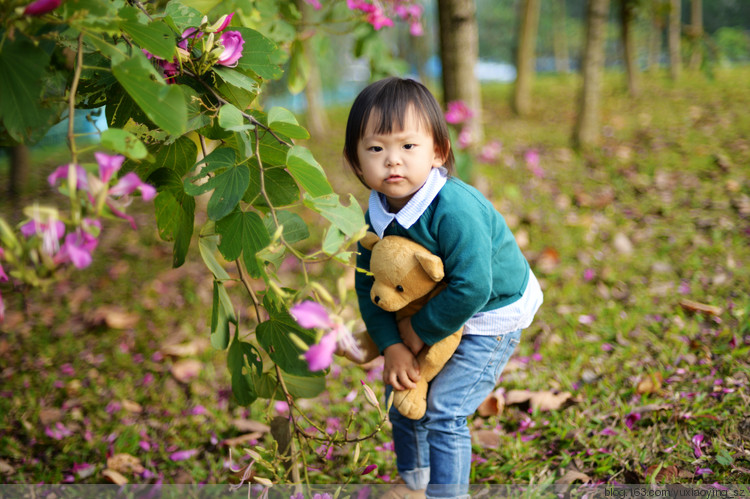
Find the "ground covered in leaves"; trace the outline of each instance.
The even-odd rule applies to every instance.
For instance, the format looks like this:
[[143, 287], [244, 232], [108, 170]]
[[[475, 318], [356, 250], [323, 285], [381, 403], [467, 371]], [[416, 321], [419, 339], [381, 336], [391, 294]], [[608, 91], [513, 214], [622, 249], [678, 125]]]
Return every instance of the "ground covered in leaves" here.
[[[713, 80], [696, 74], [675, 85], [657, 74], [645, 79], [642, 97], [628, 98], [620, 75], [608, 78], [603, 107], [603, 148], [579, 155], [568, 148], [578, 78], [542, 77], [536, 85], [534, 115], [521, 121], [509, 112], [509, 86], [485, 88], [487, 140], [499, 140], [500, 154], [494, 162], [476, 164], [474, 182], [505, 215], [545, 290], [545, 302], [533, 326], [528, 329], [495, 394], [471, 421], [474, 443], [473, 483], [743, 483], [750, 480], [750, 417], [747, 413], [750, 354], [750, 70], [717, 70]], [[269, 422], [288, 411], [285, 403], [260, 401], [246, 409], [232, 400], [225, 353], [211, 349], [208, 339], [212, 281], [194, 247], [185, 266], [170, 270], [171, 248], [156, 237], [151, 212], [138, 215], [139, 231], [115, 224], [108, 227], [92, 268], [70, 274], [45, 292], [14, 293], [3, 287], [9, 310], [0, 333], [0, 477], [6, 483], [129, 481], [133, 483], [238, 483], [241, 474], [233, 472], [251, 459], [244, 448], [269, 457], [275, 452]], [[301, 402], [308, 416], [331, 433], [341, 431], [353, 414], [352, 427], [365, 433], [376, 427], [377, 411], [365, 401], [361, 380], [382, 394], [378, 366], [366, 371], [340, 360], [328, 377], [328, 391], [316, 400]], [[352, 448], [311, 447], [305, 467], [310, 483], [386, 483], [397, 478], [387, 430], [361, 443], [361, 454], [378, 467], [352, 467]], [[345, 110], [332, 110], [333, 135], [310, 144], [340, 193], [352, 191], [364, 202], [364, 191], [340, 164]], [[248, 299], [235, 292], [245, 334], [254, 327]], [[341, 268], [320, 267], [318, 281], [333, 288]], [[260, 476], [276, 480], [270, 470], [257, 469]], [[282, 269], [294, 281], [295, 267]]]

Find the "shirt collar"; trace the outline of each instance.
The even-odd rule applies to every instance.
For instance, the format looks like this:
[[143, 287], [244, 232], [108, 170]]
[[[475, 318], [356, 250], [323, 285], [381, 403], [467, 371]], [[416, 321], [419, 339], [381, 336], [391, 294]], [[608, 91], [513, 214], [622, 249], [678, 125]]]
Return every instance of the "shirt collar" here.
[[372, 228], [381, 239], [389, 224], [395, 219], [403, 228], [408, 229], [415, 224], [435, 198], [447, 181], [447, 171], [443, 166], [431, 170], [425, 183], [414, 195], [401, 210], [396, 213], [389, 213], [387, 201], [383, 195], [371, 189], [368, 208]]

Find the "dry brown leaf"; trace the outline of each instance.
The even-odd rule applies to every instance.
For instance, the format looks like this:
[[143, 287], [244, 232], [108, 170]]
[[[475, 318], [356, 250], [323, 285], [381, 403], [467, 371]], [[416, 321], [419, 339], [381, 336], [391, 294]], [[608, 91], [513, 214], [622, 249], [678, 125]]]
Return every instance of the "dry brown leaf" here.
[[0, 459], [0, 474], [9, 475], [15, 473], [15, 468], [9, 464], [9, 463], [4, 460]]
[[232, 421], [232, 425], [238, 430], [244, 432], [257, 432], [266, 433], [270, 432], [270, 426], [260, 422], [252, 420], [244, 419], [236, 419]]
[[542, 252], [538, 258], [536, 262], [536, 266], [544, 273], [551, 273], [559, 265], [560, 261], [560, 257], [559, 252], [555, 249], [550, 247], [546, 247]]
[[227, 439], [223, 441], [223, 445], [231, 447], [236, 447], [258, 439], [263, 436], [263, 432], [252, 432], [232, 438]]
[[186, 383], [197, 377], [202, 367], [202, 363], [194, 359], [183, 359], [174, 363], [171, 368], [171, 372], [175, 379], [181, 382]]
[[659, 372], [653, 373], [638, 382], [636, 390], [639, 395], [655, 393], [660, 391], [662, 386], [662, 374]]
[[126, 453], [118, 453], [107, 459], [107, 469], [120, 473], [140, 473], [144, 471], [141, 461], [136, 457]]
[[61, 409], [55, 408], [44, 408], [40, 410], [39, 415], [40, 424], [43, 426], [48, 426], [52, 424], [61, 420], [63, 413]]
[[112, 329], [129, 329], [135, 327], [140, 319], [139, 315], [125, 310], [124, 308], [116, 305], [104, 305], [95, 309], [88, 318], [88, 322], [95, 325], [106, 324], [106, 326]]
[[161, 353], [165, 355], [176, 357], [192, 357], [198, 355], [207, 349], [210, 343], [204, 339], [197, 339], [186, 343], [167, 345], [161, 348]]
[[109, 469], [103, 469], [102, 474], [108, 481], [117, 485], [124, 485], [128, 483], [128, 480], [120, 473], [116, 471]]
[[722, 308], [719, 307], [701, 303], [692, 300], [686, 299], [680, 299], [680, 306], [684, 309], [689, 312], [696, 313], [701, 313], [714, 316], [719, 316], [722, 312]]
[[571, 392], [542, 391], [536, 392], [532, 392], [528, 390], [511, 390], [505, 393], [505, 405], [515, 405], [528, 403], [533, 410], [547, 411], [558, 410], [568, 401], [573, 401]]
[[577, 481], [581, 481], [583, 483], [587, 483], [591, 481], [590, 477], [584, 473], [572, 469], [565, 472], [565, 474], [556, 481], [556, 484], [567, 485], [572, 484]]
[[483, 429], [479, 430], [472, 431], [472, 436], [476, 444], [483, 448], [488, 449], [495, 449], [499, 447], [500, 443], [500, 437], [494, 430]]
[[480, 405], [477, 410], [478, 415], [482, 417], [486, 417], [499, 415], [503, 410], [505, 405], [504, 390], [497, 390], [489, 395]]
[[[669, 465], [671, 466], [662, 467], [656, 474], [655, 479], [656, 483], [673, 483], [679, 477], [680, 471], [675, 465]], [[662, 465], [650, 465], [647, 469], [645, 474], [647, 479], [651, 477], [651, 475]]]
[[143, 410], [141, 405], [136, 402], [128, 400], [122, 400], [122, 407], [127, 411], [133, 413], [141, 413]]

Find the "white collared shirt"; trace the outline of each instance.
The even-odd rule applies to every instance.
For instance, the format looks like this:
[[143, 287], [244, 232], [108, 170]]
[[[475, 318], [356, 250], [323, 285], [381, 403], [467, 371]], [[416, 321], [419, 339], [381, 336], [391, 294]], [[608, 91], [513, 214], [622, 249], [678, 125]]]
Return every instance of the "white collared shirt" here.
[[[465, 324], [463, 334], [496, 336], [527, 328], [532, 322], [536, 312], [543, 302], [543, 294], [538, 281], [530, 269], [528, 284], [521, 298], [515, 302], [491, 311], [478, 313], [469, 319]], [[375, 190], [371, 190], [368, 207], [372, 228], [381, 239], [387, 227], [395, 220], [405, 229], [409, 229], [421, 217], [445, 184], [447, 180], [447, 170], [442, 167], [432, 169], [425, 183], [414, 195], [401, 210], [396, 213], [390, 213], [386, 198]]]

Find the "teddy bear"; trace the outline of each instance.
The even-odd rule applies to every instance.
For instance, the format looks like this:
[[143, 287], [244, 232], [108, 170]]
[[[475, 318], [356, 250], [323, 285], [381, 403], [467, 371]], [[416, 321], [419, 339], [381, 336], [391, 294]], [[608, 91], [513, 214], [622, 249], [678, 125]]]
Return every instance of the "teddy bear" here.
[[[447, 287], [443, 281], [444, 269], [442, 260], [418, 243], [399, 236], [387, 236], [382, 239], [372, 232], [368, 232], [360, 242], [364, 248], [371, 250], [370, 271], [375, 278], [370, 295], [374, 304], [387, 311], [395, 312], [397, 321], [415, 314], [430, 299]], [[455, 351], [461, 339], [462, 328], [431, 346], [425, 346], [417, 356], [420, 378], [415, 389], [394, 391], [393, 404], [404, 417], [417, 420], [423, 417], [426, 410], [428, 384], [439, 372]], [[367, 363], [381, 354], [366, 330], [358, 338], [364, 359], [359, 359], [359, 363]]]

